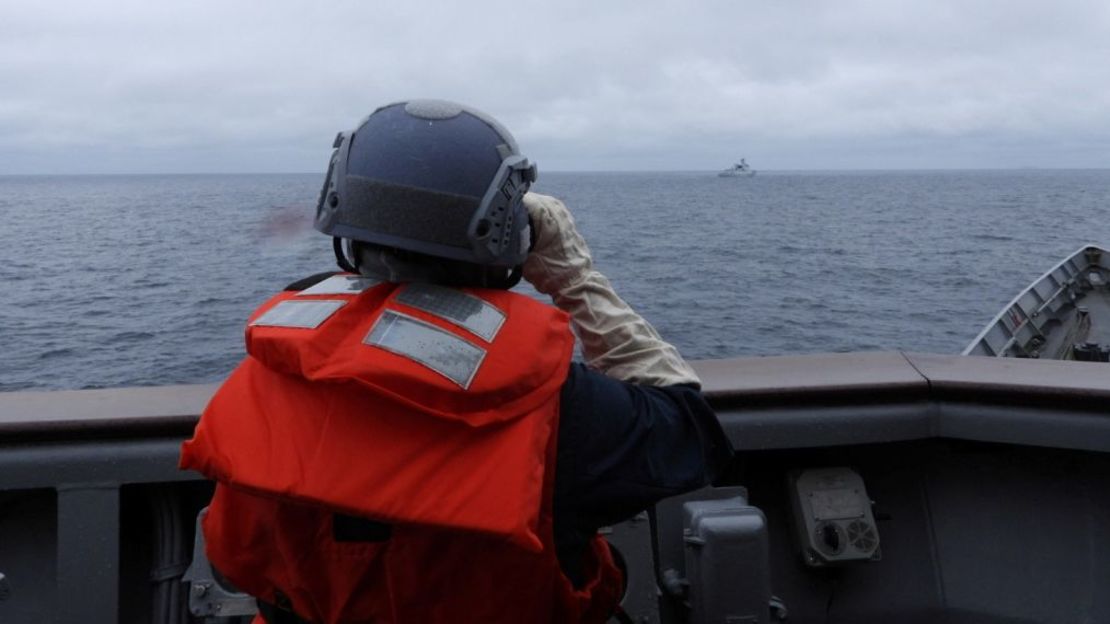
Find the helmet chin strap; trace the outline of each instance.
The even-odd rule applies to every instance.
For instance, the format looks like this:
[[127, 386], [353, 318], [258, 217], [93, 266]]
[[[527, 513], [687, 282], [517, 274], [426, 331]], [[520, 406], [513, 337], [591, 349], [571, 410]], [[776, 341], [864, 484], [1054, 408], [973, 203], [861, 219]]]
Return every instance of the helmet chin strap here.
[[349, 261], [343, 249], [342, 239], [339, 237], [333, 237], [333, 245], [338, 267], [346, 272], [353, 273], [358, 273], [358, 271]]

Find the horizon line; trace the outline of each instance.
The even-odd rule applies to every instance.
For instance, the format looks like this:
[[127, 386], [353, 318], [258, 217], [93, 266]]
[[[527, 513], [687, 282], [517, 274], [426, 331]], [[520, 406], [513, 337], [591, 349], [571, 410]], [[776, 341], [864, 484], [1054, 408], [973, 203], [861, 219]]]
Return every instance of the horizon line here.
[[[833, 172], [927, 172], [996, 171], [1110, 171], [1110, 167], [1051, 167], [1011, 166], [1009, 167], [931, 167], [909, 168], [806, 168], [756, 169], [756, 173], [810, 173]], [[0, 178], [23, 177], [58, 177], [193, 176], [312, 175], [323, 175], [323, 171], [248, 171], [226, 172], [161, 172], [45, 172], [23, 173], [0, 173]], [[541, 171], [541, 180], [544, 173], [557, 174], [621, 174], [678, 173], [701, 174], [719, 172], [723, 169], [551, 169]]]

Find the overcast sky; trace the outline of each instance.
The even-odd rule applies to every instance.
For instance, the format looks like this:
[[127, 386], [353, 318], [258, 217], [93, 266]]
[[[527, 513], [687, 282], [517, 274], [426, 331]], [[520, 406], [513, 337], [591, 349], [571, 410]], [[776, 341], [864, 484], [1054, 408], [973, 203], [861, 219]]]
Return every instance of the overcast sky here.
[[1110, 167], [1110, 1], [978, 1], [958, 0], [721, 1], [459, 2], [319, 2], [0, 0], [0, 173], [317, 172], [324, 168], [335, 131], [349, 128], [380, 104], [416, 97], [449, 98], [487, 110], [514, 132], [524, 151], [544, 170], [713, 170], [745, 156], [758, 169]]

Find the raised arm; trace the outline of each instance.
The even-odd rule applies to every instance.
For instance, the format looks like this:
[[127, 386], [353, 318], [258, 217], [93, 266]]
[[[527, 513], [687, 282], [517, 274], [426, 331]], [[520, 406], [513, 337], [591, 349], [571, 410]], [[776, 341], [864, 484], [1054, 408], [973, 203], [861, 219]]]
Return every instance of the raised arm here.
[[523, 198], [533, 226], [533, 247], [524, 266], [524, 277], [540, 292], [551, 296], [554, 304], [570, 315], [573, 328], [582, 344], [583, 355], [588, 366], [616, 379], [654, 386], [685, 384], [701, 385], [698, 377], [673, 346], [662, 339], [656, 330], [617, 295], [608, 279], [594, 268], [589, 249], [564, 204], [554, 197], [529, 193]]

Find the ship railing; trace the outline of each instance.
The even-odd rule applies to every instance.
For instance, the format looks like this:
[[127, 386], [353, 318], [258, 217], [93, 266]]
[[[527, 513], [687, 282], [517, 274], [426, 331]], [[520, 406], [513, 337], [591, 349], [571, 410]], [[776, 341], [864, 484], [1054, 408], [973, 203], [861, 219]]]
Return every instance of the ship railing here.
[[[694, 362], [706, 392], [737, 452], [884, 443], [941, 438], [1105, 452], [1110, 451], [1110, 376], [1101, 363], [874, 352], [743, 358]], [[0, 495], [16, 491], [41, 491], [55, 523], [53, 544], [41, 545], [52, 564], [38, 571], [56, 575], [53, 595], [66, 598], [51, 605], [60, 621], [117, 622], [122, 609], [120, 596], [121, 508], [135, 488], [198, 482], [197, 475], [177, 470], [179, 444], [189, 435], [216, 385], [0, 393]], [[9, 539], [0, 543], [0, 567], [7, 549], [20, 547]], [[20, 580], [1, 567], [14, 587]]]

